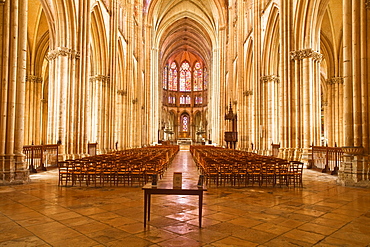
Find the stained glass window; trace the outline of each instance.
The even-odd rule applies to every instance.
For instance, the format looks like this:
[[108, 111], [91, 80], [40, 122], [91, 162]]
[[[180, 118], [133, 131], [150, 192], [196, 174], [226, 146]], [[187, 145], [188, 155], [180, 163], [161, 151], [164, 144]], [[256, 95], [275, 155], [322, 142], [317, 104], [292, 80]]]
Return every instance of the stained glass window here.
[[169, 96], [168, 99], [168, 103], [171, 104], [176, 104], [176, 97], [174, 96]]
[[181, 95], [180, 98], [180, 104], [185, 104], [186, 100], [185, 96], [183, 95]]
[[168, 66], [166, 65], [164, 69], [163, 76], [163, 82], [162, 80], [163, 85], [163, 89], [167, 90], [165, 89], [167, 89], [168, 75]]
[[172, 91], [177, 91], [177, 66], [175, 62], [172, 62], [169, 72], [168, 81], [168, 89]]
[[186, 104], [191, 104], [191, 99], [190, 95], [187, 95], [186, 98]]
[[203, 102], [202, 101], [202, 97], [200, 96], [196, 96], [195, 99], [195, 104], [202, 104]]
[[191, 73], [190, 64], [186, 61], [182, 63], [180, 70], [180, 77], [179, 81], [180, 85], [180, 91], [191, 91]]
[[182, 114], [182, 120], [181, 118], [182, 122], [182, 131], [186, 132], [188, 131], [189, 117], [188, 115], [184, 114], [183, 116]]
[[203, 89], [203, 85], [202, 87], [203, 81], [203, 75], [201, 67], [201, 65], [198, 61], [195, 65], [194, 76], [194, 91], [202, 91]]
[[204, 90], [207, 90], [208, 86], [209, 75], [208, 72], [207, 68], [204, 68]]

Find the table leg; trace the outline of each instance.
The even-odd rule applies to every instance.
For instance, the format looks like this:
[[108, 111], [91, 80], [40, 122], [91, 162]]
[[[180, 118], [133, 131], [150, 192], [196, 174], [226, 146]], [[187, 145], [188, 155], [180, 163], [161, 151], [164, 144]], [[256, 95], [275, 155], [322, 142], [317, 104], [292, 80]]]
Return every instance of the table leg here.
[[151, 203], [151, 194], [148, 194], [148, 221], [150, 221], [150, 209], [151, 205], [150, 207]]
[[147, 213], [147, 204], [148, 206], [147, 197], [148, 199], [147, 191], [144, 191], [144, 228], [146, 227]]
[[199, 196], [199, 226], [201, 229], [202, 225], [202, 210], [203, 198], [203, 194], [202, 192]]

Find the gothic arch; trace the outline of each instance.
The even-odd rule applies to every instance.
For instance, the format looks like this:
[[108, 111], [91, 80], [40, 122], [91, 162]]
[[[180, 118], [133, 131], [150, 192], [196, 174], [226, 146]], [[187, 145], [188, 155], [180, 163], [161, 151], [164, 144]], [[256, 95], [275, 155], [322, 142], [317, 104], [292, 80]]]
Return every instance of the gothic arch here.
[[[148, 10], [144, 20], [148, 26], [148, 40], [151, 40], [153, 49], [147, 51], [151, 56], [147, 66], [151, 67], [152, 71], [161, 71], [168, 59], [179, 50], [183, 49], [198, 55], [204, 61], [205, 65], [210, 72], [209, 81], [217, 85], [214, 90], [212, 85], [209, 92], [210, 103], [217, 109], [220, 102], [220, 95], [216, 89], [222, 87], [220, 81], [223, 76], [219, 75], [220, 67], [221, 50], [219, 48], [222, 44], [222, 39], [220, 39], [220, 29], [223, 36], [227, 21], [227, 17], [226, 13], [227, 7], [223, 1], [172, 1], [152, 0], [148, 6], [143, 7]], [[156, 135], [154, 131], [158, 129], [158, 125], [160, 116], [156, 116], [155, 112], [160, 112], [161, 93], [152, 90], [151, 94], [154, 99], [154, 104], [151, 108], [151, 114], [152, 138]], [[161, 82], [162, 73], [156, 74], [154, 72], [148, 80], [150, 84], [150, 88], [160, 88], [159, 81]], [[210, 116], [216, 130], [221, 121], [217, 113], [214, 118]], [[219, 134], [215, 130], [214, 134], [217, 135], [216, 142], [219, 138]]]
[[244, 62], [243, 69], [244, 73], [243, 78], [244, 78], [242, 94], [243, 102], [240, 107], [242, 108], [241, 110], [242, 114], [239, 117], [240, 124], [238, 124], [239, 131], [241, 134], [239, 146], [241, 149], [248, 150], [250, 147], [250, 143], [255, 142], [254, 135], [255, 130], [253, 126], [254, 117], [252, 113], [254, 106], [253, 96], [254, 92], [253, 75], [253, 40], [250, 35], [244, 43]]
[[312, 1], [304, 0], [300, 0], [296, 7], [297, 12], [295, 14], [294, 22], [295, 30], [295, 34], [296, 44], [294, 45], [297, 49], [310, 48], [316, 50], [320, 49], [319, 45], [320, 35], [320, 28], [322, 20], [330, 0], [318, 0]]
[[262, 63], [263, 61], [262, 67], [265, 71], [261, 72], [265, 75], [274, 75], [278, 76], [279, 72], [279, 50], [280, 45], [279, 40], [280, 36], [279, 13], [278, 7], [274, 4], [271, 8], [268, 19], [266, 24], [266, 28], [264, 40], [264, 45], [262, 57]]
[[279, 86], [280, 46], [280, 32], [279, 11], [276, 5], [272, 3], [266, 23], [266, 29], [264, 37], [264, 43], [262, 58], [262, 77], [260, 78], [261, 88], [261, 95], [258, 95], [261, 99], [259, 107], [260, 108], [261, 115], [259, 120], [261, 128], [259, 131], [262, 138], [259, 142], [260, 148], [266, 154], [268, 154], [270, 149], [271, 143], [278, 143], [279, 139], [279, 126], [278, 121], [279, 117], [278, 113], [279, 113]]
[[91, 13], [91, 55], [93, 59], [91, 61], [91, 75], [107, 75], [109, 71], [105, 71], [109, 68], [109, 65], [107, 57], [108, 48], [105, 24], [104, 19], [100, 5], [101, 4], [96, 4]]

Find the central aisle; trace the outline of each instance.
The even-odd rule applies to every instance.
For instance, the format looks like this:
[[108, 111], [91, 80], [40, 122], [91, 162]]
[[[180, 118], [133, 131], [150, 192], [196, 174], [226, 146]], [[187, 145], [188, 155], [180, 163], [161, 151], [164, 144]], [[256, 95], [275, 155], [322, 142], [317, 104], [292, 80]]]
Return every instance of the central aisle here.
[[173, 160], [170, 166], [164, 174], [162, 178], [159, 182], [162, 183], [171, 183], [172, 185], [173, 179], [173, 173], [176, 172], [181, 172], [182, 174], [182, 181], [183, 187], [187, 187], [187, 185], [194, 185], [196, 186], [198, 181], [199, 175], [199, 173], [196, 166], [191, 154], [189, 150], [180, 150], [176, 155]]

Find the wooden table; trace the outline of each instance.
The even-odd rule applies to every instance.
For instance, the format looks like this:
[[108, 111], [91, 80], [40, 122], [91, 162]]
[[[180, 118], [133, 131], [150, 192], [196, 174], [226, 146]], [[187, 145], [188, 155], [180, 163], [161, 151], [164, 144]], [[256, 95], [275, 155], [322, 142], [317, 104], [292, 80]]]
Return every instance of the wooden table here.
[[144, 193], [144, 227], [146, 227], [146, 222], [151, 220], [150, 219], [150, 212], [151, 196], [152, 194], [173, 195], [198, 195], [199, 197], [199, 227], [201, 227], [202, 223], [202, 212], [203, 196], [203, 192], [207, 190], [208, 189], [203, 188], [199, 188], [195, 186], [190, 188], [172, 188], [168, 186], [163, 186], [161, 187], [158, 183], [158, 187], [154, 187], [149, 183], [143, 187]]

